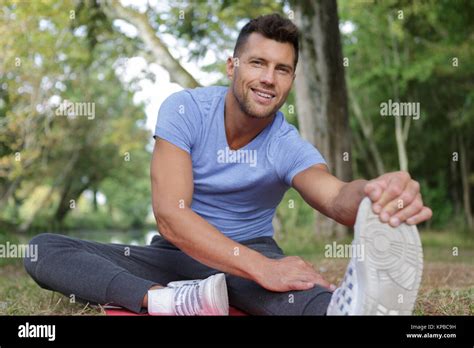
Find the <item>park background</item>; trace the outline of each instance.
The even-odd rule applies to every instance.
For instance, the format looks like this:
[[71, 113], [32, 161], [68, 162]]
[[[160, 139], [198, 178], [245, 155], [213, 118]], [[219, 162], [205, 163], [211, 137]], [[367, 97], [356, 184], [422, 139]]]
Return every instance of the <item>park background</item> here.
[[[474, 314], [474, 235], [472, 197], [474, 185], [472, 139], [474, 132], [474, 3], [468, 0], [410, 1], [397, 0], [297, 1], [239, 0], [179, 1], [173, 0], [135, 1], [18, 1], [0, 0], [0, 244], [26, 243], [33, 235], [47, 231], [106, 242], [145, 244], [157, 230], [151, 209], [149, 165], [153, 143], [152, 132], [159, 106], [168, 95], [184, 88], [228, 84], [225, 72], [225, 61], [232, 51], [239, 30], [250, 18], [276, 12], [293, 20], [302, 31], [300, 57], [295, 85], [286, 104], [281, 109], [288, 121], [296, 126], [304, 137], [318, 147], [328, 161], [332, 172], [341, 179], [373, 178], [387, 171], [406, 170], [420, 183], [425, 204], [433, 209], [433, 219], [419, 226], [425, 252], [425, 270], [415, 314]], [[279, 207], [274, 222], [277, 240], [287, 254], [299, 255], [313, 262], [326, 279], [338, 283], [344, 272], [347, 259], [324, 257], [325, 247], [333, 242], [350, 243], [352, 232], [315, 213], [293, 190], [289, 190]], [[103, 314], [102, 310], [69, 301], [67, 297], [40, 289], [26, 274], [18, 258], [0, 258], [0, 314]], [[381, 116], [381, 104], [390, 101], [420, 103], [420, 118]], [[95, 118], [59, 116], [57, 110], [64, 100], [80, 103], [94, 103]]]

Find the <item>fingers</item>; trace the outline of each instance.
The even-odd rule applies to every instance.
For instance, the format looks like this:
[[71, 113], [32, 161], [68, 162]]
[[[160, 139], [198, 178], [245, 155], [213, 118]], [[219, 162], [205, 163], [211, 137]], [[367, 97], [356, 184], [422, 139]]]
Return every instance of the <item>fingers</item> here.
[[[314, 287], [316, 283], [302, 281], [300, 280], [294, 280], [289, 286], [289, 290], [308, 290]], [[330, 285], [326, 287], [331, 291], [337, 290], [335, 289], [337, 288], [334, 284], [330, 284]]]
[[316, 284], [325, 287], [329, 289], [331, 284], [324, 279], [320, 274], [315, 271], [313, 264], [298, 257], [293, 256], [289, 256], [281, 260], [281, 262], [287, 262], [291, 265], [289, 269], [285, 272], [284, 272], [286, 280], [287, 281], [283, 280], [283, 284], [284, 282], [294, 290], [302, 290], [312, 288]]
[[[416, 215], [421, 212], [424, 207], [422, 199], [419, 193], [414, 201], [413, 201], [406, 207], [397, 212], [392, 216], [390, 218], [389, 222], [391, 226], [396, 227], [411, 217]], [[385, 216], [381, 216], [382, 222]]]
[[375, 214], [379, 214], [380, 222], [389, 223], [392, 227], [396, 227], [405, 222], [409, 224], [416, 224], [431, 218], [433, 212], [428, 207], [424, 207], [420, 191], [420, 184], [416, 181], [411, 179], [410, 175], [407, 172], [401, 171], [399, 172], [386, 174], [368, 183], [364, 188], [365, 192], [374, 203], [372, 207]]
[[311, 269], [308, 269], [302, 270], [297, 274], [295, 274], [295, 278], [299, 281], [303, 281], [304, 282], [314, 284], [312, 285], [317, 284], [324, 287], [329, 288], [331, 284], [324, 279], [320, 274], [315, 271], [312, 264], [309, 264], [311, 265], [306, 267], [311, 267]]
[[406, 172], [400, 172], [396, 175], [392, 175], [388, 183], [387, 187], [382, 193], [380, 199], [375, 202], [374, 211], [375, 209], [379, 210], [377, 213], [381, 212], [384, 207], [390, 202], [396, 199], [404, 192], [406, 187], [410, 181], [410, 175]]
[[424, 221], [429, 220], [432, 216], [433, 214], [431, 209], [427, 207], [423, 207], [423, 209], [417, 214], [416, 215], [409, 218], [405, 221], [410, 225], [415, 225]]
[[324, 279], [320, 274], [313, 271], [313, 273], [306, 274], [301, 276], [300, 280], [307, 282], [310, 282], [314, 284], [317, 284], [324, 287], [329, 288], [331, 284]]
[[329, 283], [320, 276], [315, 278], [313, 277], [302, 277], [303, 279], [292, 280], [289, 284], [289, 288], [292, 290], [305, 290], [313, 288], [315, 285], [319, 285], [329, 289], [332, 291], [336, 288], [335, 287], [334, 285]]
[[308, 290], [314, 287], [315, 284], [311, 282], [307, 282], [299, 280], [296, 280], [289, 284], [289, 290]]
[[329, 289], [331, 288], [331, 284], [323, 278], [321, 276], [319, 282], [317, 282], [317, 284], [327, 288]]
[[418, 205], [419, 210], [414, 212], [417, 213], [423, 206], [420, 193], [420, 187], [419, 183], [413, 180], [411, 180], [406, 186], [405, 190], [397, 197], [384, 206], [380, 214], [380, 218], [382, 222], [388, 222], [391, 216], [409, 206], [413, 204]]
[[[382, 194], [382, 192], [386, 189], [387, 185], [385, 181], [372, 181], [367, 184], [364, 189], [365, 190], [365, 194], [370, 198], [372, 202], [377, 202], [380, 198]], [[374, 211], [375, 213], [379, 213], [381, 209], [377, 211]]]

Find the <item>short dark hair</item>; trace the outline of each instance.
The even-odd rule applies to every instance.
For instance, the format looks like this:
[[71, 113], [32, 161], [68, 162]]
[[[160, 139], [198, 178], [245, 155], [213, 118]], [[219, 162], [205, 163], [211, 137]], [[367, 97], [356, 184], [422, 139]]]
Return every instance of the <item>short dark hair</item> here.
[[296, 67], [298, 60], [298, 48], [299, 50], [298, 30], [295, 24], [290, 20], [276, 13], [273, 14], [260, 16], [250, 21], [241, 29], [235, 46], [233, 55], [236, 57], [240, 54], [240, 51], [246, 42], [251, 33], [260, 33], [265, 37], [280, 42], [285, 43], [287, 42], [292, 44], [294, 48], [295, 54], [294, 66]]

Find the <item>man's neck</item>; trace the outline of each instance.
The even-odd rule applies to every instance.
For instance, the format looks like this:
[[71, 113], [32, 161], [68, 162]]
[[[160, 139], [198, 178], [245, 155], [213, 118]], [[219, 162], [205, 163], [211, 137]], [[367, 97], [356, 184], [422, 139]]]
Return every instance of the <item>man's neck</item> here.
[[225, 99], [225, 109], [224, 111], [225, 127], [227, 142], [231, 149], [236, 150], [243, 147], [252, 141], [266, 126], [272, 122], [275, 116], [260, 119], [251, 117], [242, 111], [235, 97], [232, 92], [231, 88], [229, 88]]

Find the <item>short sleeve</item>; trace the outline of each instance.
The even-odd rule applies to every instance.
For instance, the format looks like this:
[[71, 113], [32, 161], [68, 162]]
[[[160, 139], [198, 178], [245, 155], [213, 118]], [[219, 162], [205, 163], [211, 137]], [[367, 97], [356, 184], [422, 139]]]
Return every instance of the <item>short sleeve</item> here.
[[170, 95], [162, 104], [159, 110], [154, 134], [154, 138], [158, 137], [167, 141], [189, 153], [191, 153], [192, 148], [195, 143], [200, 128], [201, 116], [197, 105], [190, 93], [185, 90]]
[[275, 162], [276, 170], [281, 180], [283, 180], [286, 185], [291, 186], [294, 176], [303, 171], [316, 164], [326, 164], [325, 160], [319, 151], [311, 144], [300, 136], [297, 130], [294, 127], [292, 130], [280, 138], [276, 147]]

